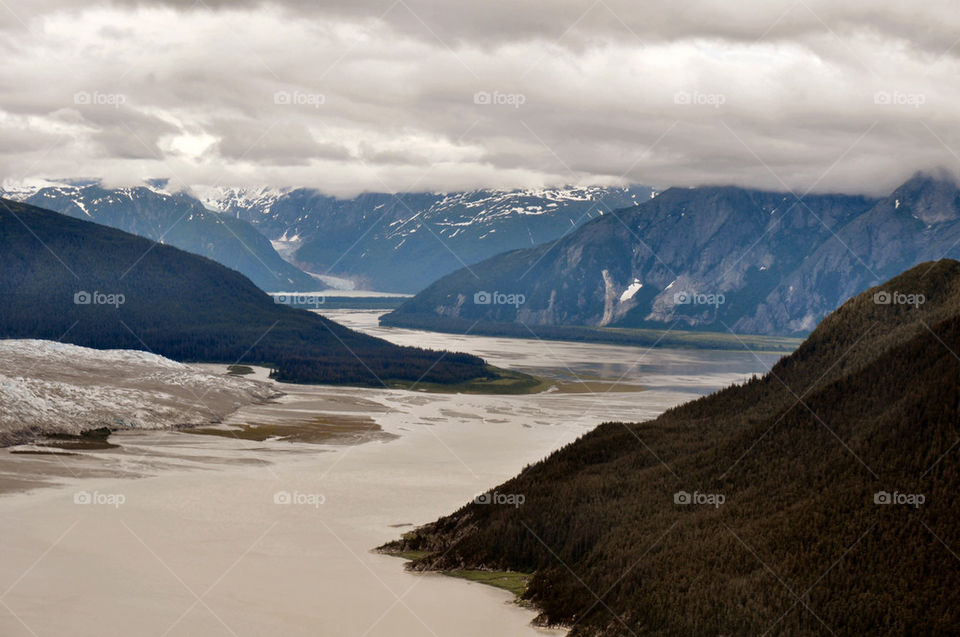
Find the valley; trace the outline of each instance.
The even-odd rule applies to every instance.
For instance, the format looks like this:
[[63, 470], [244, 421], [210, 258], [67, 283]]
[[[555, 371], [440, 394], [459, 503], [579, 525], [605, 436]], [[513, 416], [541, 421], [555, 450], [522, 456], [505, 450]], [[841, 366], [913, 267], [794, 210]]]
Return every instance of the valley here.
[[[212, 630], [259, 631], [282, 624], [285, 634], [420, 635], [425, 624], [441, 634], [472, 636], [545, 634], [527, 625], [535, 613], [509, 603], [513, 595], [482, 584], [405, 573], [402, 561], [369, 550], [480, 493], [590, 429], [603, 418], [649, 418], [678, 403], [765, 370], [778, 359], [776, 355], [614, 347], [600, 345], [449, 335], [378, 327], [376, 312], [343, 310], [328, 315], [344, 325], [405, 345], [452, 348], [562, 383], [580, 376], [626, 386], [631, 391], [551, 392], [525, 396], [441, 394], [398, 390], [271, 384], [284, 395], [267, 403], [242, 408], [222, 421], [220, 435], [198, 435], [180, 431], [122, 431], [109, 436], [117, 448], [52, 457], [12, 453], [18, 448], [0, 450], [0, 475], [9, 495], [0, 497], [0, 529], [5, 537], [0, 572], [6, 580], [22, 570], [56, 536], [64, 536], [3, 601], [36, 630], [79, 635], [128, 632], [145, 625], [186, 635], [203, 635]], [[120, 507], [73, 504], [78, 492], [125, 496]], [[274, 504], [277, 492], [323, 495], [317, 506]], [[269, 436], [252, 439], [239, 430], [251, 423], [269, 427]], [[18, 622], [0, 614], [0, 633], [17, 631]], [[304, 427], [325, 431], [326, 438], [302, 439]], [[253, 381], [267, 381], [265, 369], [254, 367]], [[224, 372], [225, 366], [202, 365], [202, 373]], [[374, 425], [360, 430], [351, 422], [362, 417]], [[267, 590], [258, 583], [276, 582]]]
[[[0, 508], [25, 525], [7, 527], [9, 560], [17, 569], [49, 529], [74, 521], [58, 540], [67, 580], [40, 568], [54, 598], [28, 588], [8, 617], [62, 633], [65, 620], [80, 634], [97, 634], [103, 619], [90, 623], [82, 613], [113, 598], [143, 548], [181, 579], [157, 550], [171, 540], [209, 593], [235, 568], [208, 582], [224, 555], [250, 556], [250, 575], [236, 579], [214, 608], [181, 580], [193, 600], [167, 630], [199, 635], [218, 625], [286, 626], [290, 635], [322, 630], [415, 635], [421, 626], [456, 626], [456, 635], [523, 634], [547, 630], [573, 635], [667, 634], [754, 632], [769, 624], [800, 635], [816, 631], [812, 617], [782, 597], [751, 591], [755, 604], [744, 611], [726, 589], [742, 577], [761, 587], [763, 571], [747, 562], [716, 524], [749, 549], [732, 524], [789, 564], [792, 579], [809, 580], [826, 564], [793, 563], [800, 544], [820, 555], [837, 553], [850, 529], [868, 526], [849, 551], [876, 528], [882, 545], [915, 531], [901, 516], [875, 517], [880, 504], [908, 502], [934, 517], [921, 525], [944, 547], [954, 543], [944, 496], [955, 482], [949, 467], [921, 482], [955, 446], [951, 346], [960, 305], [960, 262], [946, 259], [921, 264], [846, 301], [805, 337], [736, 333], [725, 293], [691, 295], [717, 299], [712, 311], [725, 333], [677, 316], [672, 324], [527, 325], [526, 292], [504, 292], [515, 271], [480, 265], [492, 290], [457, 294], [514, 321], [485, 321], [435, 307], [441, 318], [414, 313], [461, 271], [414, 295], [351, 290], [327, 293], [263, 292], [241, 274], [202, 257], [104, 226], [0, 199], [0, 242], [8, 258], [0, 264], [0, 443]], [[954, 569], [935, 569], [938, 547], [928, 541], [912, 544], [907, 565], [882, 561], [875, 542], [864, 542], [867, 559], [837, 571], [828, 587], [872, 600], [856, 632], [923, 626], [929, 635], [949, 631]], [[135, 612], [110, 615], [109, 633], [123, 633], [144, 617], [160, 625], [173, 607], [153, 600], [162, 583], [149, 579], [143, 590], [123, 592]], [[930, 220], [949, 224], [952, 185], [914, 182], [919, 195], [894, 209], [939, 206]], [[102, 574], [78, 607], [60, 603], [57, 618], [30, 610], [75, 589], [77, 572]], [[715, 201], [716, 192], [666, 192], [638, 207], [605, 215], [583, 229], [688, 196]], [[912, 584], [939, 611], [926, 615], [911, 612], [903, 585], [925, 569], [938, 575]], [[415, 611], [404, 600], [431, 572], [468, 588], [423, 586], [432, 595]], [[476, 589], [503, 608], [463, 624]], [[826, 592], [813, 599], [834, 625], [850, 610]], [[325, 597], [307, 608], [290, 606], [317, 577]], [[637, 277], [624, 291], [604, 294], [628, 304], [648, 293]], [[877, 586], [886, 587], [902, 614], [883, 620]], [[60, 542], [86, 518], [105, 545], [93, 551], [90, 533]], [[253, 594], [260, 577], [293, 584]], [[788, 471], [787, 449], [796, 449], [805, 464]], [[530, 256], [521, 249], [492, 259], [523, 262]], [[337, 564], [321, 576], [307, 556]], [[689, 570], [710, 575], [690, 593]], [[168, 531], [147, 541], [131, 526]], [[218, 539], [192, 548], [183, 533]], [[169, 528], [174, 510], [188, 516], [185, 525]], [[728, 289], [737, 312], [754, 310]], [[538, 262], [560, 243], [533, 249]], [[634, 565], [611, 581], [625, 555]], [[720, 194], [728, 203], [743, 194], [729, 188]], [[598, 608], [594, 588], [611, 594]], [[814, 523], [825, 510], [833, 525]], [[676, 528], [680, 545], [663, 539]], [[557, 527], [557, 511], [573, 530]], [[369, 575], [383, 590], [371, 595]], [[792, 535], [781, 524], [809, 530]], [[673, 596], [665, 607], [658, 590]]]
[[0, 395], [0, 637], [862, 637], [954, 637], [960, 634], [960, 56], [960, 15], [954, 2], [575, 0], [305, 2], [301, 0], [0, 0]]

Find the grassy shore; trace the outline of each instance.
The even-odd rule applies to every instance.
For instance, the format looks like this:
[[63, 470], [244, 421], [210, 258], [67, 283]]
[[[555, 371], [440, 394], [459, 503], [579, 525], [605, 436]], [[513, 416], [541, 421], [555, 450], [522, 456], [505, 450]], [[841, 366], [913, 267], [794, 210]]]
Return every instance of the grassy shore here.
[[[383, 385], [391, 389], [399, 389], [435, 393], [449, 393], [515, 395], [541, 393], [557, 383], [523, 372], [485, 365], [482, 375], [472, 379], [455, 383], [441, 383], [407, 380], [383, 379]], [[241, 365], [229, 365], [224, 368], [227, 375], [236, 376], [252, 375], [255, 371], [251, 366]], [[374, 388], [379, 386], [375, 384], [365, 384], [345, 383], [331, 386]], [[327, 385], [327, 383], [295, 382], [284, 380], [285, 383], [301, 385]], [[273, 377], [273, 368], [266, 365], [269, 377]]]
[[[530, 581], [531, 574], [512, 571], [507, 571], [457, 569], [440, 571], [443, 575], [480, 583], [508, 591], [514, 595], [518, 603], [522, 603], [521, 599]], [[382, 553], [409, 561], [414, 561], [430, 554], [425, 551], [392, 551], [384, 549], [379, 549]]]
[[462, 382], [449, 384], [403, 381], [385, 381], [388, 387], [399, 389], [410, 389], [428, 392], [443, 393], [488, 394], [510, 395], [531, 394], [543, 392], [551, 387], [553, 383], [529, 374], [487, 365], [485, 374], [477, 378]]

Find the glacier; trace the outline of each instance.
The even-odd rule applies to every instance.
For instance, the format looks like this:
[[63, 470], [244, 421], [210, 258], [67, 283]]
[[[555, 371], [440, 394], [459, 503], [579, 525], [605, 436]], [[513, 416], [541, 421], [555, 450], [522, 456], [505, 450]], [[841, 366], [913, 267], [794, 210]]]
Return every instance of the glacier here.
[[98, 350], [51, 341], [0, 339], [0, 447], [18, 444], [50, 434], [79, 434], [87, 430], [105, 427], [112, 429], [161, 429], [219, 422], [242, 406], [267, 400], [280, 395], [273, 384], [204, 371], [148, 352], [129, 350]]

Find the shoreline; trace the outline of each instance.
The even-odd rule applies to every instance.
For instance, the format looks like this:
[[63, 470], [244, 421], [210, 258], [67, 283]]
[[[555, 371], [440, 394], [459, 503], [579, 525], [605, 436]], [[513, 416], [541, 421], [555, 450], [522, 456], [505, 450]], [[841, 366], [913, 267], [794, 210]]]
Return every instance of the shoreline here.
[[636, 347], [720, 351], [750, 351], [767, 354], [789, 354], [803, 341], [803, 337], [776, 336], [709, 331], [677, 330], [654, 328], [599, 327], [576, 325], [537, 325], [528, 327], [522, 324], [508, 323], [475, 322], [470, 320], [438, 317], [431, 315], [395, 315], [386, 312], [377, 317], [380, 327], [416, 330], [456, 335], [475, 335], [522, 339], [534, 339], [555, 342], [590, 343]]

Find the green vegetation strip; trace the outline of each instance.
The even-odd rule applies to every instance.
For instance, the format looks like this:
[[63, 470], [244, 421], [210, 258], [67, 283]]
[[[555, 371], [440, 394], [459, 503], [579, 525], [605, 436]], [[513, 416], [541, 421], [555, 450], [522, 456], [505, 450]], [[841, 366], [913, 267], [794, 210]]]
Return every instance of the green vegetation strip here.
[[[526, 590], [532, 576], [532, 574], [512, 571], [497, 571], [457, 569], [438, 571], [443, 575], [480, 583], [509, 591], [519, 599]], [[414, 551], [384, 551], [385, 554], [410, 561], [414, 561], [431, 555], [430, 551]]]
[[453, 570], [452, 570], [450, 571], [442, 571], [443, 574], [500, 588], [509, 591], [519, 598], [525, 592], [531, 578], [530, 574], [508, 571]]
[[522, 372], [498, 368], [487, 364], [484, 376], [457, 383], [446, 384], [438, 383], [416, 382], [395, 380], [385, 382], [390, 388], [419, 390], [427, 392], [442, 393], [489, 394], [515, 395], [540, 393], [547, 390], [553, 384], [545, 380]]

